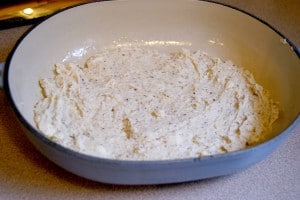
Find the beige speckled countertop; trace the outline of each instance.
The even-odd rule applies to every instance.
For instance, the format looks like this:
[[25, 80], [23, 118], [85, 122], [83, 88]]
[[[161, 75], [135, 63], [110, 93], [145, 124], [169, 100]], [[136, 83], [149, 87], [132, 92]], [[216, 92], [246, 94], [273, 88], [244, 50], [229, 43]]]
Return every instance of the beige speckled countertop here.
[[[28, 141], [22, 131], [13, 113], [10, 109], [3, 90], [0, 91], [0, 199], [73, 199], [170, 199], [174, 200], [179, 199], [223, 199], [251, 199], [277, 200], [281, 199], [296, 200], [300, 199], [300, 125], [296, 126], [289, 136], [279, 148], [267, 158], [261, 162], [244, 171], [228, 176], [188, 183], [180, 184], [157, 186], [118, 186], [101, 184], [84, 179], [71, 174], [63, 170], [42, 156]], [[218, 0], [218, 2], [222, 2], [239, 8], [259, 17], [277, 29], [299, 47], [300, 45], [300, 4], [298, 0], [253, 0], [249, 1], [231, 0]], [[11, 50], [16, 41], [30, 26], [24, 26], [0, 31], [0, 62], [4, 61]]]

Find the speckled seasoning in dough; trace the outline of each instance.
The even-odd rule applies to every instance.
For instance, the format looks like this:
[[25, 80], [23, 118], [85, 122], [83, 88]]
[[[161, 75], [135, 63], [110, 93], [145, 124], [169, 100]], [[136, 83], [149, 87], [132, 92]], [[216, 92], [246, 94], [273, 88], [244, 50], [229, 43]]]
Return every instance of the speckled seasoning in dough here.
[[268, 92], [255, 82], [254, 78], [248, 71], [236, 66], [229, 61], [223, 61], [198, 51], [191, 53], [188, 49], [168, 54], [144, 47], [127, 46], [103, 50], [96, 55], [89, 58], [84, 66], [73, 64], [55, 64], [53, 77], [39, 80], [42, 91], [42, 97], [34, 108], [34, 120], [39, 130], [50, 139], [64, 146], [82, 153], [104, 158], [134, 160], [153, 160], [185, 158], [216, 154], [243, 149], [264, 139], [265, 133], [271, 130], [271, 125], [278, 117], [278, 106], [269, 96]]

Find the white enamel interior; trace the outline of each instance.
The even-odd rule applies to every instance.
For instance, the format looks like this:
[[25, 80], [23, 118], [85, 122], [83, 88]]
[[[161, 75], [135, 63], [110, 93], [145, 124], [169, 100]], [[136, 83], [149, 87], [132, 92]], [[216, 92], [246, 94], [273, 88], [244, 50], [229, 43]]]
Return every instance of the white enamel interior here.
[[269, 27], [254, 18], [234, 9], [213, 3], [198, 1], [115, 1], [91, 3], [69, 9], [54, 16], [39, 25], [28, 34], [19, 45], [14, 53], [9, 66], [8, 78], [11, 95], [17, 108], [26, 120], [34, 127], [33, 116], [33, 106], [40, 96], [40, 91], [38, 85], [38, 80], [43, 77], [51, 76], [53, 64], [64, 61], [73, 61], [80, 62], [98, 49], [111, 44], [116, 41], [124, 42], [124, 38], [139, 41], [161, 41], [152, 43], [155, 48], [160, 48], [164, 50], [183, 48], [188, 48], [194, 50], [199, 49], [227, 60], [231, 60], [238, 65], [248, 69], [255, 75], [257, 81], [270, 91], [273, 97], [279, 101], [282, 110], [280, 119], [275, 126], [274, 133], [279, 133], [289, 125], [299, 114], [300, 106], [299, 88], [300, 66], [299, 59], [288, 44], [284, 44], [281, 37]]

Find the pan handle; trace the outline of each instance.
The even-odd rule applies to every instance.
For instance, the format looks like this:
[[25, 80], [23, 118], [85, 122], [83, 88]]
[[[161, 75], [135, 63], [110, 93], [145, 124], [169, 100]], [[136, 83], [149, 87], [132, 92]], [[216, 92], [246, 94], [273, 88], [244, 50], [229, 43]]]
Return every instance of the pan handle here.
[[3, 88], [3, 74], [5, 62], [0, 62], [0, 88]]

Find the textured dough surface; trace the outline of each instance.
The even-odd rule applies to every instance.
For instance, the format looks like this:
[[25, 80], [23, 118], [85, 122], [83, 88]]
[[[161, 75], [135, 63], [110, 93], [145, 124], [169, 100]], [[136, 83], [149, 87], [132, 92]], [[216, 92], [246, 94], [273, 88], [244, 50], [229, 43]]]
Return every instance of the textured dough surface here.
[[266, 132], [270, 131], [272, 123], [278, 118], [278, 106], [269, 96], [268, 92], [255, 82], [254, 78], [248, 71], [236, 66], [229, 61], [222, 61], [199, 51], [193, 52], [183, 50], [168, 54], [144, 47], [120, 47], [103, 50], [96, 55], [89, 58], [84, 66], [73, 64], [55, 64], [53, 77], [39, 80], [42, 91], [42, 97], [37, 103], [34, 109], [34, 119], [39, 130], [53, 141], [79, 152], [104, 158], [134, 160], [153, 160], [187, 158], [224, 153], [242, 149], [259, 142], [263, 140]]

